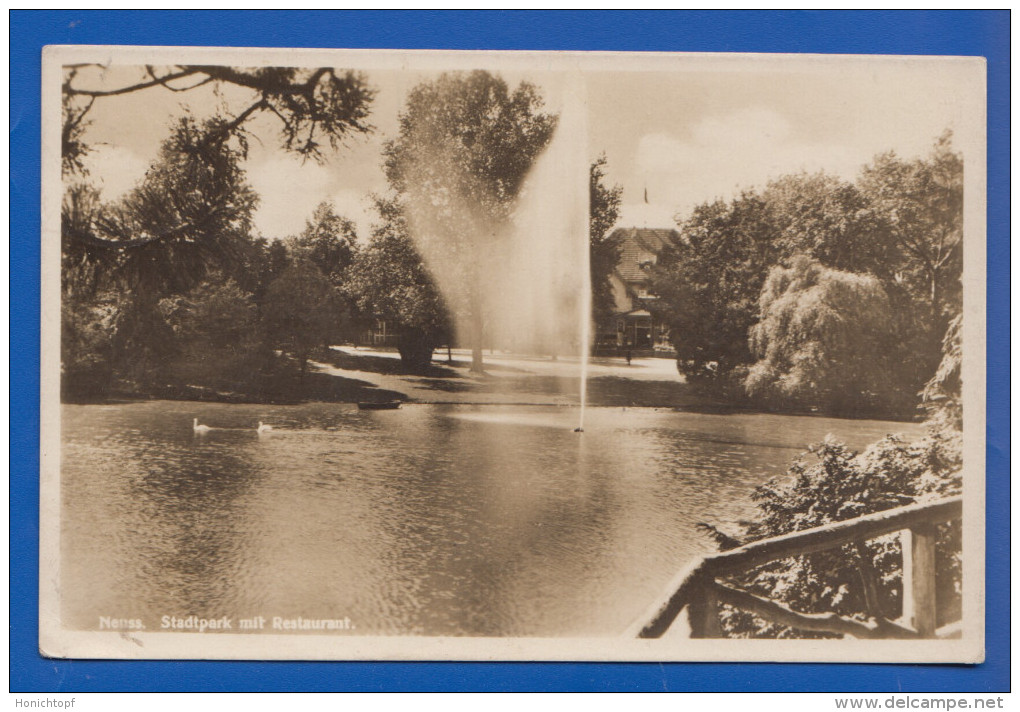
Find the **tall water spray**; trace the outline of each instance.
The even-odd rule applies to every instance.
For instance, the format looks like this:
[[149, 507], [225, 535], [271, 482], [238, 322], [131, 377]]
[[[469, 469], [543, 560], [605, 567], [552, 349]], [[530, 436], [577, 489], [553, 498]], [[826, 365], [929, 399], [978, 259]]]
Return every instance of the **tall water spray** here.
[[[591, 341], [591, 289], [589, 233], [590, 217], [590, 175], [585, 87], [581, 78], [576, 76], [566, 83], [562, 94], [557, 128], [549, 145], [536, 162], [525, 183], [520, 204], [514, 219], [515, 231], [508, 245], [515, 255], [511, 279], [519, 282], [512, 293], [530, 293], [529, 309], [520, 311], [505, 323], [513, 328], [518, 344], [522, 341], [538, 352], [551, 347], [552, 353], [577, 353], [579, 360], [580, 377], [579, 398], [580, 402], [579, 431], [583, 429], [587, 397], [588, 360]], [[524, 333], [531, 334], [531, 339], [521, 339]]]
[[[527, 175], [509, 220], [501, 222], [486, 216], [482, 206], [462, 197], [446, 198], [441, 206], [448, 223], [459, 226], [461, 243], [472, 248], [452, 250], [442, 225], [433, 217], [437, 214], [436, 198], [424, 193], [408, 204], [410, 233], [450, 308], [459, 338], [476, 337], [479, 323], [484, 323], [485, 347], [553, 358], [575, 354], [579, 355], [581, 416], [578, 428], [582, 427], [586, 400], [587, 363], [591, 337], [591, 286], [589, 260], [589, 166], [585, 92], [582, 79], [576, 75], [557, 83], [547, 100], [559, 117], [552, 138]], [[437, 152], [435, 164], [442, 164], [443, 156]], [[465, 272], [470, 272], [473, 279], [465, 280]]]

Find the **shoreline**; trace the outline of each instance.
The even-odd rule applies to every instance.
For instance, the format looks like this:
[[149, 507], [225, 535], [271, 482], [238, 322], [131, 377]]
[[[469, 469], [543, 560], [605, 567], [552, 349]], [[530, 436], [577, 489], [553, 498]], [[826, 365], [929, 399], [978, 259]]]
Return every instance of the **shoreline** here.
[[[630, 408], [637, 409], [665, 410], [706, 415], [774, 415], [859, 421], [868, 420], [912, 424], [921, 424], [925, 420], [921, 417], [908, 418], [879, 413], [837, 414], [831, 412], [774, 408], [770, 409], [727, 403], [692, 403], [682, 404], [636, 403], [621, 405], [592, 402], [588, 401], [586, 407], [596, 409]], [[95, 406], [126, 405], [159, 401], [227, 405], [297, 406], [313, 404], [328, 404], [356, 406], [361, 403], [374, 401], [334, 400], [307, 398], [298, 400], [262, 399], [239, 396], [227, 396], [216, 398], [193, 398], [158, 395], [135, 395], [120, 394], [103, 399], [87, 400], [61, 400], [61, 406]], [[400, 401], [401, 406], [463, 406], [527, 408], [580, 408], [578, 402], [449, 400], [393, 399]]]
[[[453, 361], [441, 356], [420, 372], [406, 371], [395, 351], [367, 347], [333, 346], [308, 361], [308, 370], [302, 379], [293, 375], [264, 382], [258, 392], [233, 391], [197, 385], [167, 385], [150, 389], [132, 388], [133, 384], [121, 384], [106, 396], [61, 398], [63, 404], [92, 405], [160, 400], [185, 402], [284, 406], [311, 403], [353, 404], [398, 401], [403, 404], [450, 405], [579, 407], [580, 378], [577, 359], [540, 357], [502, 352], [487, 354], [485, 372], [470, 372], [470, 352], [455, 349]], [[600, 357], [591, 359], [587, 387], [587, 406], [594, 407], [656, 408], [707, 414], [752, 413], [914, 423], [924, 420], [921, 411], [911, 414], [876, 411], [840, 412], [829, 409], [764, 404], [707, 391], [706, 387], [690, 384], [677, 373], [674, 360], [657, 357], [635, 358], [628, 364], [622, 359]]]

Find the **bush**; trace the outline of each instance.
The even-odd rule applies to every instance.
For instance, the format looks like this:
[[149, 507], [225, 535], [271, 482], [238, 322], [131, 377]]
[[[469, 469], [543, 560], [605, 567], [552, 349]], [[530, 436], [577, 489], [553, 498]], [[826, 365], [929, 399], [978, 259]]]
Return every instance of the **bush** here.
[[79, 301], [65, 295], [62, 307], [61, 340], [61, 393], [63, 401], [86, 401], [103, 398], [108, 394], [113, 378], [114, 321], [116, 312], [113, 307]]
[[[800, 460], [791, 467], [786, 478], [769, 480], [753, 493], [759, 516], [746, 527], [745, 539], [757, 540], [820, 526], [931, 498], [959, 494], [961, 487], [958, 431], [934, 428], [919, 443], [909, 444], [892, 435], [857, 453], [831, 438], [811, 449], [816, 461]], [[858, 569], [858, 556], [869, 557], [876, 573], [882, 617], [893, 620], [901, 615], [902, 556], [898, 536], [892, 535], [870, 541], [859, 549], [853, 546], [771, 562], [735, 579], [736, 585], [754, 594], [774, 600], [804, 614], [834, 611], [843, 616], [864, 620], [870, 618]], [[937, 588], [939, 626], [960, 616], [960, 531], [958, 523], [940, 527], [937, 548]], [[772, 638], [833, 637], [828, 634], [803, 632], [766, 622], [744, 611], [724, 607], [721, 625], [730, 636]]]
[[160, 307], [175, 336], [176, 352], [169, 368], [171, 379], [182, 385], [233, 391], [250, 391], [259, 380], [265, 357], [259, 332], [256, 307], [250, 295], [242, 290], [231, 280], [223, 282], [214, 277], [183, 296], [162, 300]]

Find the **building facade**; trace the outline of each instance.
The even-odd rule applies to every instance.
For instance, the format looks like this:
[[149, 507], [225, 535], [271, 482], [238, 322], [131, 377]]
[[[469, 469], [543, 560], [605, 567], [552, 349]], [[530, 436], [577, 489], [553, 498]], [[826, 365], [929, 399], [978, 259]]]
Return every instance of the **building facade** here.
[[657, 298], [650, 288], [648, 268], [656, 263], [660, 252], [668, 242], [679, 237], [674, 229], [639, 228], [615, 228], [612, 236], [618, 239], [620, 246], [620, 259], [610, 278], [615, 312], [596, 326], [596, 353], [618, 353], [624, 350], [651, 354], [673, 355], [666, 327], [655, 318], [649, 308]]

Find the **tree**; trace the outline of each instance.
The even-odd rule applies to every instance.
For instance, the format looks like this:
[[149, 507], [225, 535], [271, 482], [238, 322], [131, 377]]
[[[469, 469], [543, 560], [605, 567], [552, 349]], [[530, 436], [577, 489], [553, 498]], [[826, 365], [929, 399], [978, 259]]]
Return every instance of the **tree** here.
[[938, 368], [926, 386], [922, 394], [924, 404], [928, 412], [929, 419], [957, 431], [962, 431], [962, 314], [957, 314], [950, 323], [943, 340], [942, 358]]
[[473, 349], [472, 370], [482, 370], [481, 350], [485, 336], [482, 280], [492, 267], [491, 262], [511, 216], [525, 176], [549, 140], [555, 127], [555, 118], [541, 111], [543, 103], [534, 85], [522, 83], [512, 92], [502, 79], [482, 70], [464, 74], [445, 74], [435, 81], [421, 83], [410, 92], [399, 120], [399, 136], [386, 144], [384, 170], [431, 270], [442, 270], [442, 287], [456, 313], [467, 318], [460, 325]]
[[383, 221], [375, 228], [367, 247], [357, 254], [347, 290], [361, 312], [392, 325], [398, 332], [397, 348], [404, 366], [413, 371], [421, 371], [430, 366], [433, 350], [444, 341], [448, 344], [451, 332], [450, 319], [442, 298], [408, 234], [406, 221], [396, 201], [377, 198], [376, 207]]
[[668, 327], [670, 340], [677, 352], [678, 371], [692, 379], [723, 380], [736, 368], [754, 361], [748, 345], [748, 331], [758, 318], [758, 298], [769, 268], [776, 263], [779, 251], [768, 205], [756, 192], [746, 192], [729, 203], [718, 201], [697, 206], [690, 217], [681, 223], [679, 236], [665, 246], [657, 262], [649, 271], [651, 289], [659, 298], [649, 306]]
[[267, 250], [267, 266], [266, 285], [270, 284], [282, 274], [291, 265], [291, 256], [286, 244], [283, 240], [274, 240], [269, 243]]
[[[280, 121], [282, 149], [321, 161], [325, 144], [337, 149], [350, 135], [371, 130], [365, 121], [373, 95], [360, 74], [329, 69], [245, 68], [202, 66], [144, 67], [144, 76], [112, 88], [105, 83], [104, 66], [89, 64], [65, 66], [63, 90], [62, 166], [67, 186], [62, 213], [64, 364], [67, 374], [104, 374], [82, 378], [108, 381], [116, 375], [143, 387], [160, 383], [176, 347], [174, 331], [159, 308], [160, 300], [188, 294], [214, 269], [261, 298], [269, 280], [285, 268], [273, 247], [250, 239], [251, 218], [258, 198], [245, 182], [241, 165], [248, 153], [247, 121], [263, 112]], [[97, 192], [87, 185], [84, 158], [90, 149], [87, 138], [88, 115], [97, 100], [146, 90], [188, 92], [206, 84], [218, 89], [230, 85], [235, 97], [248, 92], [248, 102], [241, 111], [200, 121], [187, 116], [177, 120], [157, 159], [140, 185], [123, 199], [112, 205], [101, 205]]]
[[65, 197], [62, 221], [65, 289], [76, 275], [90, 274], [91, 290], [113, 289], [123, 296], [115, 325], [115, 355], [122, 366], [129, 367], [140, 383], [159, 378], [170, 335], [157, 307], [159, 299], [187, 292], [203, 280], [209, 270], [218, 269], [228, 275], [235, 274], [250, 243], [251, 220], [258, 198], [247, 184], [241, 162], [244, 150], [219, 137], [221, 120], [214, 119], [201, 123], [187, 117], [178, 121], [142, 182], [118, 203], [101, 206], [85, 185], [72, 183]]
[[591, 286], [592, 292], [592, 318], [598, 323], [611, 316], [615, 309], [615, 305], [610, 282], [610, 278], [620, 259], [620, 239], [613, 237], [610, 231], [618, 219], [622, 193], [622, 187], [618, 185], [609, 188], [604, 185], [606, 159], [603, 154], [590, 166], [589, 203], [590, 218], [589, 226]]
[[374, 91], [367, 86], [364, 76], [358, 73], [327, 68], [314, 69], [287, 67], [242, 68], [223, 66], [177, 65], [166, 67], [146, 66], [138, 78], [113, 88], [101, 86], [103, 64], [76, 64], [65, 67], [62, 91], [63, 103], [62, 156], [64, 173], [82, 173], [83, 159], [89, 148], [84, 136], [88, 124], [87, 115], [97, 100], [156, 88], [176, 92], [187, 92], [205, 85], [229, 86], [249, 91], [246, 107], [234, 115], [217, 123], [216, 141], [239, 135], [248, 120], [261, 113], [272, 115], [280, 121], [283, 149], [321, 160], [323, 140], [335, 150], [351, 133], [366, 133], [372, 129], [366, 122]]
[[325, 342], [334, 323], [336, 307], [336, 289], [314, 264], [304, 259], [294, 259], [289, 267], [268, 287], [263, 308], [263, 317], [269, 340], [273, 346], [296, 358], [299, 363], [302, 379], [307, 371], [307, 363], [313, 351]]
[[344, 338], [346, 325], [350, 323], [354, 301], [342, 298], [344, 286], [350, 277], [349, 273], [358, 250], [356, 227], [352, 220], [337, 214], [331, 203], [325, 202], [319, 204], [300, 235], [290, 241], [292, 254], [299, 259], [306, 259], [316, 265], [322, 273], [338, 291], [335, 303], [337, 310], [334, 316], [334, 323], [328, 338], [334, 341]]
[[877, 277], [829, 269], [804, 255], [793, 258], [789, 267], [777, 266], [771, 270], [759, 298], [761, 320], [750, 329], [750, 344], [759, 360], [750, 368], [745, 385], [751, 396], [768, 396], [772, 402], [812, 406], [843, 415], [894, 410], [910, 414], [922, 383], [912, 382], [901, 366], [906, 360], [892, 301]]
[[96, 261], [110, 265], [105, 276], [140, 298], [185, 292], [203, 279], [208, 269], [217, 268], [229, 273], [235, 266], [243, 245], [249, 240], [252, 216], [259, 199], [246, 182], [241, 163], [244, 152], [223, 140], [209, 140], [219, 133], [220, 120], [213, 119], [200, 124], [187, 116], [178, 122], [140, 185], [119, 202], [93, 211], [86, 219], [65, 220], [65, 249], [69, 252], [80, 250]]
[[[960, 316], [955, 318], [944, 339], [941, 367], [924, 389], [929, 412], [925, 437], [912, 444], [890, 435], [857, 454], [831, 438], [815, 446], [791, 467], [785, 477], [774, 478], [755, 489], [756, 515], [739, 538], [727, 536], [708, 524], [703, 527], [734, 544], [782, 535], [923, 500], [958, 495], [962, 492], [962, 422], [960, 410]], [[737, 584], [746, 590], [780, 602], [802, 613], [835, 613], [864, 620], [875, 615], [895, 620], [902, 611], [902, 556], [898, 537], [883, 537], [874, 541], [769, 563], [738, 577]], [[962, 531], [959, 521], [937, 526], [936, 549], [936, 575], [937, 625], [959, 619], [962, 589]], [[825, 634], [805, 633], [763, 621], [746, 612], [724, 607], [721, 618], [724, 630], [731, 636], [776, 638], [823, 637]], [[866, 560], [877, 574], [878, 612], [870, 607], [859, 572], [861, 562]]]
[[336, 213], [332, 203], [322, 202], [316, 208], [311, 218], [306, 221], [305, 229], [293, 242], [295, 254], [305, 257], [318, 266], [321, 272], [335, 285], [339, 286], [346, 279], [346, 273], [352, 262], [357, 251], [357, 234], [353, 221]]
[[80, 297], [76, 292], [66, 293], [62, 303], [61, 318], [61, 398], [66, 401], [89, 400], [106, 396], [111, 386], [114, 374], [114, 326], [117, 306], [99, 299]]
[[883, 227], [890, 233], [902, 256], [900, 278], [916, 302], [924, 307], [921, 325], [926, 338], [925, 352], [930, 375], [939, 362], [940, 342], [954, 316], [960, 312], [962, 305], [963, 165], [962, 156], [952, 150], [952, 133], [947, 131], [937, 140], [928, 158], [905, 161], [890, 153], [880, 155], [863, 171], [858, 181], [861, 191], [866, 195]]
[[901, 260], [889, 230], [878, 217], [867, 196], [854, 184], [822, 172], [813, 174], [801, 173], [784, 176], [769, 182], [761, 197], [769, 205], [770, 217], [778, 233], [777, 241], [779, 253], [786, 258], [805, 253], [827, 267], [842, 271], [873, 274], [884, 280], [892, 280], [901, 265]]

